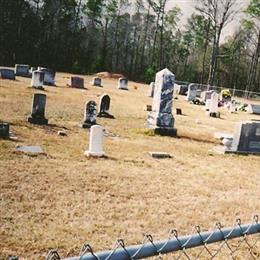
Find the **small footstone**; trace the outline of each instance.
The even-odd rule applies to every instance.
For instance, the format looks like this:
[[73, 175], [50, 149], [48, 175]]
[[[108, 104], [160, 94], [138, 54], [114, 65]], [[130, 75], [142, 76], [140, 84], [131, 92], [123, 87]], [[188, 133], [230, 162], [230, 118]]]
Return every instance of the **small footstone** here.
[[163, 152], [149, 152], [149, 155], [154, 158], [159, 159], [168, 158], [172, 158], [172, 157], [169, 153]]
[[9, 137], [9, 124], [7, 123], [0, 123], [0, 138], [8, 139]]

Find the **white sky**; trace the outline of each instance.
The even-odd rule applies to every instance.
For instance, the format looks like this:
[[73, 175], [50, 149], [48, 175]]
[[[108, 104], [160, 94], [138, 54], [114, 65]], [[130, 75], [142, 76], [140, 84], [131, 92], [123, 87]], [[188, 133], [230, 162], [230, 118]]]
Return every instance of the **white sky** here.
[[[185, 24], [185, 21], [186, 23], [188, 17], [191, 16], [192, 13], [195, 12], [195, 3], [198, 1], [194, 0], [168, 0], [167, 2], [166, 9], [170, 9], [175, 6], [179, 6], [180, 7], [183, 14], [183, 15], [181, 18], [181, 24]], [[242, 15], [242, 14], [238, 15], [237, 14], [234, 20], [234, 21], [227, 25], [225, 29], [223, 31], [222, 41], [228, 36], [233, 34], [234, 30], [239, 26], [239, 22]], [[237, 2], [241, 7], [241, 13], [242, 13], [250, 1], [251, 0], [237, 0]]]

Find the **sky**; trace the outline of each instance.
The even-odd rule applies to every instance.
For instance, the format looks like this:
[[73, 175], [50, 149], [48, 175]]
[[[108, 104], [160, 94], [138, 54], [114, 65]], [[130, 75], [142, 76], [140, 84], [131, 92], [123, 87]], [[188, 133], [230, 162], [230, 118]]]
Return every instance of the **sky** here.
[[[195, 11], [195, 6], [196, 0], [168, 0], [167, 2], [166, 9], [168, 9], [168, 10], [175, 6], [179, 6], [180, 7], [183, 14], [183, 16], [181, 18], [181, 24], [185, 24], [187, 22], [187, 18]], [[226, 38], [234, 33], [235, 29], [239, 26], [239, 22], [242, 16], [242, 14], [238, 15], [237, 14], [234, 20], [234, 21], [229, 24], [223, 29], [223, 33], [221, 41], [224, 41], [225, 39]], [[246, 8], [246, 7], [250, 1], [251, 0], [237, 0], [238, 4], [241, 5], [241, 11]]]

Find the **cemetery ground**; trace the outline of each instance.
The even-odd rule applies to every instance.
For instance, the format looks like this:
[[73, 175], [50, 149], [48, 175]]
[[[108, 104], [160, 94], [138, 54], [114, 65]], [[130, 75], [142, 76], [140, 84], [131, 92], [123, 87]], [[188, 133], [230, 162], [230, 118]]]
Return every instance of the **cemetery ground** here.
[[[140, 243], [145, 232], [151, 233], [155, 240], [166, 239], [170, 229], [177, 228], [180, 235], [190, 234], [194, 225], [201, 225], [203, 230], [212, 230], [217, 220], [226, 226], [232, 226], [236, 218], [240, 217], [244, 223], [251, 221], [253, 214], [259, 214], [260, 160], [259, 156], [227, 155], [216, 154], [209, 151], [220, 142], [213, 137], [215, 132], [233, 132], [236, 122], [260, 118], [256, 115], [250, 115], [244, 112], [229, 114], [225, 109], [220, 109], [221, 119], [212, 118], [207, 116], [202, 106], [190, 105], [182, 95], [173, 103], [175, 126], [178, 130], [178, 138], [155, 136], [145, 127], [147, 112], [144, 108], [146, 104], [152, 104], [152, 99], [147, 96], [149, 86], [129, 81], [129, 91], [118, 90], [116, 79], [102, 79], [103, 88], [93, 87], [90, 83], [92, 76], [85, 76], [86, 90], [66, 87], [70, 74], [58, 73], [56, 77], [57, 87], [45, 87], [44, 92], [30, 88], [30, 79], [18, 77], [16, 81], [0, 80], [0, 120], [9, 122], [11, 131], [19, 140], [0, 140], [0, 259], [4, 259], [9, 255], [16, 255], [23, 259], [43, 259], [50, 248], [58, 248], [61, 256], [77, 256], [83, 243], [90, 243], [95, 250], [111, 249], [117, 239], [123, 238], [127, 245]], [[86, 101], [94, 100], [98, 103], [100, 95], [107, 93], [111, 98], [110, 112], [116, 119], [97, 118], [97, 122], [106, 129], [103, 147], [107, 157], [98, 159], [85, 157], [84, 152], [88, 147], [89, 131], [78, 126], [83, 120], [83, 113]], [[39, 126], [28, 123], [26, 119], [31, 110], [32, 95], [37, 92], [47, 94], [46, 117], [49, 121], [49, 126]], [[40, 145], [46, 153], [39, 155], [25, 154], [14, 150], [17, 145]], [[150, 151], [170, 152], [172, 158], [159, 160], [148, 156]], [[185, 115], [179, 117], [175, 113], [176, 107], [181, 109]], [[58, 136], [57, 132], [65, 128], [68, 136]]]

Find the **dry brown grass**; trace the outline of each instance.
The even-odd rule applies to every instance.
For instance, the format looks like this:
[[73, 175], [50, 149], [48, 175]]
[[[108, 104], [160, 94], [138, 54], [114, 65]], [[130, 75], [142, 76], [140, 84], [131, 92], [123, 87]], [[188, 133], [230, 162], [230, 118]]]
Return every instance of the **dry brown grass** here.
[[[92, 76], [85, 76], [88, 90], [81, 90], [66, 87], [69, 75], [60, 73], [57, 76], [57, 87], [46, 87], [44, 93], [48, 95], [46, 115], [51, 126], [35, 126], [26, 122], [26, 117], [30, 112], [32, 95], [35, 91], [29, 87], [30, 80], [18, 77], [16, 82], [0, 80], [0, 120], [11, 122], [11, 130], [20, 139], [16, 141], [0, 140], [0, 260], [10, 254], [18, 255], [23, 259], [42, 259], [50, 248], [59, 248], [60, 254], [64, 256], [77, 254], [82, 244], [87, 241], [97, 250], [103, 250], [111, 247], [118, 238], [124, 238], [127, 244], [133, 244], [141, 241], [143, 233], [148, 232], [154, 234], [154, 239], [161, 239], [167, 236], [169, 228], [177, 227], [181, 234], [189, 233], [195, 224], [201, 225], [206, 229], [211, 229], [216, 221], [220, 221], [225, 225], [232, 225], [237, 216], [248, 222], [252, 215], [259, 212], [260, 186], [260, 158], [256, 156], [222, 155], [212, 154], [209, 150], [217, 143], [212, 134], [217, 131], [232, 132], [236, 122], [258, 117], [243, 113], [231, 114], [221, 109], [222, 119], [208, 118], [200, 106], [190, 105], [181, 97], [174, 101], [174, 108], [181, 107], [185, 116], [176, 116], [176, 124], [180, 138], [153, 136], [145, 129], [146, 113], [143, 106], [152, 102], [151, 98], [147, 97], [148, 86], [130, 82], [130, 91], [121, 91], [116, 89], [117, 81], [112, 79], [103, 79], [104, 88], [91, 87], [90, 83]], [[88, 146], [88, 132], [78, 127], [83, 118], [84, 103], [92, 99], [97, 101], [104, 92], [111, 96], [111, 113], [115, 116], [115, 120], [98, 118], [98, 123], [104, 126], [108, 133], [104, 141], [104, 148], [108, 159], [88, 159], [83, 156]], [[41, 145], [47, 155], [32, 156], [15, 152], [16, 144], [23, 145]], [[149, 157], [148, 151], [163, 151], [172, 153], [173, 159], [156, 160]], [[64, 127], [68, 129], [68, 137], [57, 136], [57, 131]], [[195, 123], [198, 118], [200, 123]]]

